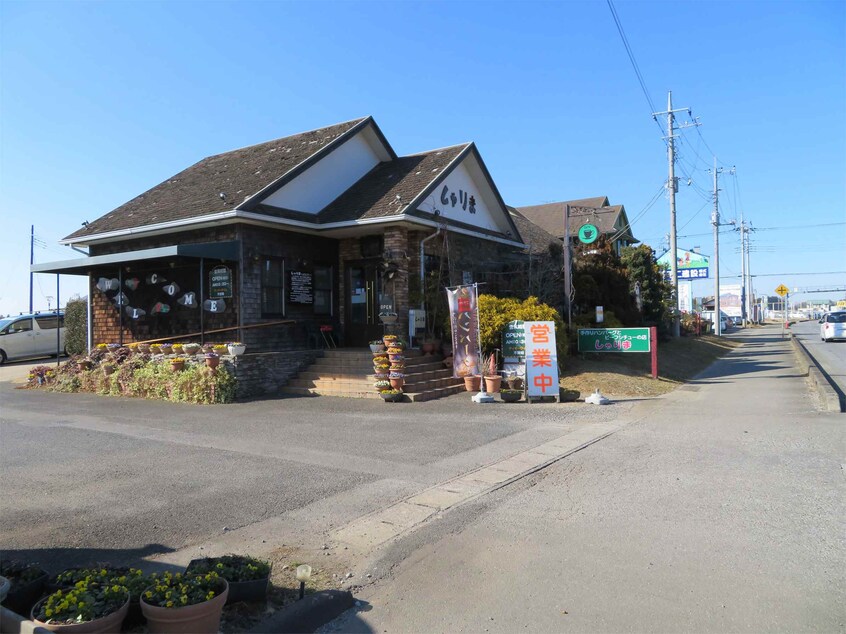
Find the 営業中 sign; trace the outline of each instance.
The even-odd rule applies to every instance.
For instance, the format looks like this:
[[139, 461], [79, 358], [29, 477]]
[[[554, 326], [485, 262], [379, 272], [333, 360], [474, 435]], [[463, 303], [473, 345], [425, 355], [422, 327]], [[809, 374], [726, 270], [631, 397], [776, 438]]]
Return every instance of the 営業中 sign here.
[[526, 376], [525, 382], [528, 396], [559, 396], [558, 373], [555, 325], [553, 321], [527, 321], [523, 323], [525, 340]]

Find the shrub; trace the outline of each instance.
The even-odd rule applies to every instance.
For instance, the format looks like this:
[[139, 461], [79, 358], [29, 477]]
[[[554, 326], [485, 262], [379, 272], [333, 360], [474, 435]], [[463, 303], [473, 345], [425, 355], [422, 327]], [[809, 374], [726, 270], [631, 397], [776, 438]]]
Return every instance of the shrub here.
[[64, 326], [65, 324], [65, 346], [67, 351], [70, 355], [83, 353], [87, 348], [87, 303], [86, 299], [75, 296], [68, 300], [65, 309]]
[[501, 340], [502, 332], [508, 323], [515, 320], [526, 321], [555, 321], [556, 331], [557, 353], [560, 359], [566, 356], [567, 346], [567, 340], [565, 326], [558, 312], [552, 307], [542, 303], [535, 297], [530, 297], [523, 301], [512, 298], [499, 298], [492, 295], [482, 294], [479, 298], [479, 314], [481, 345], [483, 353], [490, 354], [496, 349], [501, 347]]

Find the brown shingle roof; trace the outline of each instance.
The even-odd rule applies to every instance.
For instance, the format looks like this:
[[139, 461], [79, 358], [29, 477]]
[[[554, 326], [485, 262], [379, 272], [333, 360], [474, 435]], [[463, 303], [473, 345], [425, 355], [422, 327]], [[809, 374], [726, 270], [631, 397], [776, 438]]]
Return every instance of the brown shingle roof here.
[[554, 235], [548, 232], [528, 219], [516, 209], [512, 207], [507, 207], [512, 219], [517, 227], [523, 242], [526, 244], [527, 250], [530, 254], [535, 255], [544, 254], [548, 252], [551, 245], [561, 249], [562, 244], [561, 240]]
[[390, 216], [401, 213], [431, 182], [442, 174], [444, 169], [471, 144], [467, 143], [419, 154], [401, 157], [378, 165], [319, 213], [317, 220], [321, 223], [342, 222], [352, 220]]
[[[354, 120], [208, 157], [119, 207], [70, 235], [66, 239], [78, 238], [113, 231], [197, 217], [235, 209], [246, 199], [260, 191], [352, 129], [368, 121], [369, 117]], [[226, 200], [221, 199], [220, 193], [225, 193]]]
[[564, 239], [564, 221], [565, 205], [570, 205], [570, 236], [574, 236], [582, 225], [588, 222], [596, 225], [602, 234], [614, 235], [621, 229], [625, 229], [620, 237], [632, 241], [636, 241], [631, 233], [630, 227], [616, 228], [621, 215], [624, 214], [624, 205], [609, 206], [607, 197], [596, 197], [592, 198], [566, 201], [516, 208], [529, 220], [560, 239]]

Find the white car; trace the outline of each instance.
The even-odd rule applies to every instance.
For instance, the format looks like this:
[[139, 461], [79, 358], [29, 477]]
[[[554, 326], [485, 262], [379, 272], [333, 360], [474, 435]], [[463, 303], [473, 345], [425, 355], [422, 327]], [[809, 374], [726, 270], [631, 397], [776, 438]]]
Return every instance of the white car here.
[[[14, 360], [33, 357], [55, 355], [57, 350], [65, 352], [65, 338], [64, 313], [49, 312], [37, 313], [26, 314], [0, 319], [0, 365], [9, 360]], [[57, 326], [59, 331], [57, 340]]]
[[822, 341], [827, 342], [836, 339], [846, 339], [846, 311], [827, 312], [819, 321], [820, 325], [820, 334]]

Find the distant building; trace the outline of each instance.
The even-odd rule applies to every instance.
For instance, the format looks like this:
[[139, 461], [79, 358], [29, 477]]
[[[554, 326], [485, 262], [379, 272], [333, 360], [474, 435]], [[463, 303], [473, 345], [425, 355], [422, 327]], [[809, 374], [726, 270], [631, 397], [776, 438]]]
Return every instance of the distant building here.
[[569, 233], [571, 241], [577, 240], [579, 229], [586, 224], [594, 224], [600, 233], [608, 238], [615, 252], [619, 255], [623, 247], [641, 242], [634, 237], [623, 205], [610, 206], [608, 196], [597, 197], [557, 202], [516, 208], [517, 211], [533, 223], [563, 241], [565, 237], [564, 221], [565, 207], [569, 204]]

